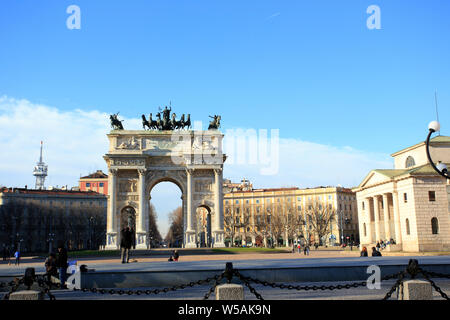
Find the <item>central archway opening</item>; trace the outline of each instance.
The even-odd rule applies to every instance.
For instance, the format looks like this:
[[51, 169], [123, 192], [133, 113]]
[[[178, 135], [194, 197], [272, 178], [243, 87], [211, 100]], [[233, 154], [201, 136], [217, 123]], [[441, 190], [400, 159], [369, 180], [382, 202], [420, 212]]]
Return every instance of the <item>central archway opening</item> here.
[[[162, 181], [155, 184], [150, 192], [150, 201], [149, 212], [150, 216], [149, 227], [149, 239], [152, 244], [152, 247], [181, 247], [183, 243], [183, 237], [182, 192], [179, 186], [173, 182], [169, 181]], [[152, 211], [153, 215], [154, 222], [152, 224]], [[159, 239], [157, 239], [159, 234]]]
[[196, 247], [212, 247], [211, 224], [211, 210], [207, 205], [202, 205], [196, 208], [196, 214], [194, 224], [194, 229], [196, 233]]

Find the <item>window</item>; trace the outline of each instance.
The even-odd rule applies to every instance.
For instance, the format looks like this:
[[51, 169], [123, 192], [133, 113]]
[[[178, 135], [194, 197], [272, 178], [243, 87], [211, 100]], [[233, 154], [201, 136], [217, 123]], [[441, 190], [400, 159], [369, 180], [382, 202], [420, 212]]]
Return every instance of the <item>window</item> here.
[[224, 202], [227, 204], [229, 204], [229, 201], [227, 200]]
[[430, 191], [428, 192], [429, 200], [430, 201], [436, 201], [435, 191]]
[[318, 196], [318, 200], [321, 201], [321, 196]]
[[362, 209], [365, 210], [365, 204], [363, 200], [362, 203]]
[[431, 219], [432, 233], [433, 234], [437, 234], [439, 233], [439, 229], [438, 220], [436, 217], [434, 217]]
[[299, 209], [301, 212], [302, 208], [300, 204], [298, 207], [298, 211]]
[[301, 197], [297, 197], [297, 201], [301, 201]]
[[90, 187], [90, 183], [86, 183], [86, 187]]
[[236, 200], [236, 204], [239, 204], [239, 200]]
[[328, 198], [330, 200], [332, 200], [332, 195], [329, 195]]
[[259, 204], [259, 199], [258, 200], [257, 198], [256, 203]]
[[407, 218], [405, 222], [406, 226], [406, 234], [409, 235], [410, 235], [410, 228], [409, 219]]
[[104, 183], [100, 183], [99, 185], [100, 187], [104, 187]]
[[249, 204], [249, 200], [246, 200], [246, 204]]
[[239, 208], [236, 208], [236, 214], [239, 214]]
[[410, 156], [408, 156], [405, 162], [405, 168], [408, 168], [414, 166], [415, 164], [414, 158]]
[[364, 222], [363, 227], [363, 231], [365, 238], [367, 235], [366, 228], [366, 224]]
[[407, 193], [404, 193], [404, 203], [407, 203]]

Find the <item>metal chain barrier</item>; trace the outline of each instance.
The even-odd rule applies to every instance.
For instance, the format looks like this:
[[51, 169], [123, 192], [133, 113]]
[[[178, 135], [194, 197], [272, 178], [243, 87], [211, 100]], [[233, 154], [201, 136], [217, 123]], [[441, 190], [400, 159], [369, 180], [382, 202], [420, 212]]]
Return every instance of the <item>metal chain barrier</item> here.
[[[402, 284], [405, 280], [405, 276], [409, 275], [410, 279], [415, 279], [417, 275], [422, 274], [424, 277], [441, 296], [446, 300], [450, 300], [447, 294], [443, 292], [441, 288], [437, 286], [433, 280], [431, 280], [431, 277], [438, 278], [445, 278], [450, 279], [450, 275], [440, 274], [441, 273], [430, 272], [426, 271], [419, 267], [418, 261], [414, 259], [411, 259], [408, 264], [406, 270], [393, 275], [388, 278], [391, 278], [396, 275], [398, 275], [396, 282], [383, 299], [384, 300], [389, 299], [394, 291], [400, 288], [404, 289]], [[386, 280], [386, 277], [381, 280]], [[398, 291], [398, 296], [400, 293]]]
[[[238, 270], [234, 269], [232, 263], [228, 261], [224, 272], [211, 278], [160, 289], [146, 290], [133, 290], [93, 288], [87, 288], [79, 289], [73, 288], [72, 291], [77, 291], [112, 295], [116, 294], [121, 295], [148, 295], [164, 293], [171, 291], [181, 290], [190, 287], [207, 284], [214, 281], [213, 285], [202, 298], [206, 301], [225, 277], [230, 284], [232, 279], [235, 275], [241, 281], [258, 300], [264, 300], [262, 296], [252, 287], [250, 283], [254, 283], [275, 288], [301, 291], [334, 290], [349, 289], [367, 286], [367, 281], [361, 281], [347, 284], [312, 286], [295, 285], [263, 281], [242, 275]], [[383, 300], [389, 299], [396, 290], [402, 288], [402, 284], [408, 277], [412, 279], [421, 274], [444, 299], [449, 300], [448, 295], [441, 290], [431, 278], [441, 278], [450, 279], [450, 275], [426, 271], [419, 268], [417, 260], [411, 259], [406, 269], [402, 271], [381, 278], [382, 281], [397, 279], [395, 283], [386, 294]], [[10, 287], [9, 292], [2, 298], [7, 300], [11, 294], [17, 290], [20, 285], [24, 284], [29, 289], [33, 282], [37, 282], [43, 293], [47, 294], [50, 300], [56, 300], [55, 296], [51, 293], [52, 287], [57, 288], [63, 288], [60, 284], [51, 283], [50, 279], [47, 274], [39, 275], [34, 275], [34, 268], [28, 268], [22, 279], [17, 278], [9, 282], [0, 282], [0, 288]], [[33, 269], [30, 273], [28, 269]], [[398, 296], [401, 290], [398, 290]]]
[[167, 287], [162, 289], [144, 290], [128, 290], [126, 291], [121, 289], [117, 290], [113, 289], [106, 290], [106, 289], [93, 288], [89, 289], [85, 288], [81, 289], [74, 289], [71, 291], [78, 291], [112, 295], [116, 294], [121, 295], [127, 294], [128, 295], [139, 295], [143, 294], [148, 295], [155, 294], [166, 293], [170, 291], [174, 291], [187, 288], [209, 283], [215, 279], [215, 283], [205, 296], [204, 299], [208, 299], [210, 295], [223, 278], [223, 274], [220, 275], [217, 275], [211, 278], [208, 278], [204, 280], [200, 280], [186, 284], [171, 286], [173, 287]]

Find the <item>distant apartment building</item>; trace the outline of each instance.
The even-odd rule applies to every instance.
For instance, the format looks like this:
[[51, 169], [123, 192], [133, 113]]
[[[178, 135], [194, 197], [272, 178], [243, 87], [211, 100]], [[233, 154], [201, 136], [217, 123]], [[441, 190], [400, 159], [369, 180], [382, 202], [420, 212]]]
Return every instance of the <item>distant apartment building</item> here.
[[302, 189], [295, 187], [289, 188], [255, 189], [248, 180], [244, 179], [240, 184], [232, 183], [228, 180], [224, 180], [224, 224], [227, 244], [242, 245], [262, 245], [266, 246], [277, 245], [290, 246], [298, 242], [320, 243], [320, 245], [335, 245], [343, 243], [359, 243], [357, 205], [355, 193], [351, 189], [339, 187], [322, 187]]
[[96, 172], [86, 176], [80, 178], [79, 181], [79, 190], [82, 191], [92, 191], [106, 195], [108, 194], [108, 175], [104, 173], [100, 170], [97, 170]]
[[2, 187], [0, 191], [0, 247], [19, 248], [23, 252], [47, 252], [55, 248], [58, 242], [63, 242], [70, 250], [81, 249], [96, 249], [103, 244], [105, 237], [107, 196], [95, 192], [73, 191], [57, 189], [43, 190], [20, 188], [10, 188]]

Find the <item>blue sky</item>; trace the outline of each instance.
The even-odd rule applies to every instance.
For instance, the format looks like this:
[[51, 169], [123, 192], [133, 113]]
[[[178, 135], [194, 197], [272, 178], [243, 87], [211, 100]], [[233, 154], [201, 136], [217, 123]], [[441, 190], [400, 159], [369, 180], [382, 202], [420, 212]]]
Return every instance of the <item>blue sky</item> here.
[[[118, 111], [127, 119], [139, 118], [142, 113], [156, 112], [158, 107], [171, 102], [176, 114], [190, 113], [193, 120], [209, 121], [208, 115], [218, 114], [222, 115], [222, 131], [235, 128], [279, 129], [280, 138], [299, 140], [342, 150], [349, 148], [368, 154], [386, 155], [425, 139], [428, 122], [435, 119], [434, 93], [437, 89], [442, 134], [449, 135], [450, 101], [450, 43], [448, 36], [450, 29], [450, 3], [446, 1], [287, 1], [211, 1], [80, 1], [21, 0], [0, 2], [0, 96], [18, 100], [25, 99], [33, 106], [40, 105], [56, 109], [58, 114], [72, 114], [77, 108], [84, 112], [113, 113]], [[28, 139], [34, 143], [27, 152], [32, 167], [37, 160], [39, 144], [33, 141], [50, 140], [52, 133], [36, 118]], [[70, 30], [66, 27], [67, 7], [72, 4], [79, 5], [81, 12], [81, 30]], [[381, 11], [381, 30], [368, 30], [366, 7], [377, 4]], [[78, 169], [71, 164], [72, 175], [86, 174], [102, 164], [103, 159], [93, 155], [90, 164]], [[323, 180], [312, 178], [304, 181], [286, 181], [286, 184], [324, 184]], [[20, 113], [10, 117], [11, 110], [4, 107], [0, 112], [4, 120], [20, 119]], [[11, 185], [13, 179], [0, 169], [0, 183]], [[90, 127], [84, 129], [87, 137], [95, 131], [95, 122], [90, 122]], [[230, 176], [235, 178], [246, 174], [241, 170], [230, 170]], [[76, 180], [63, 181], [53, 177], [55, 184], [76, 184]], [[343, 184], [354, 184], [365, 175], [359, 174]], [[338, 172], [339, 178], [330, 177], [330, 185], [349, 174]], [[7, 144], [10, 137], [4, 133], [0, 137], [0, 143]], [[58, 149], [62, 147], [51, 143], [48, 148]], [[28, 164], [24, 164], [23, 172], [29, 173]], [[261, 180], [261, 184], [270, 184], [270, 180]], [[28, 140], [25, 134], [18, 143]], [[20, 120], [15, 127], [21, 129]], [[274, 181], [275, 186], [284, 182]]]

